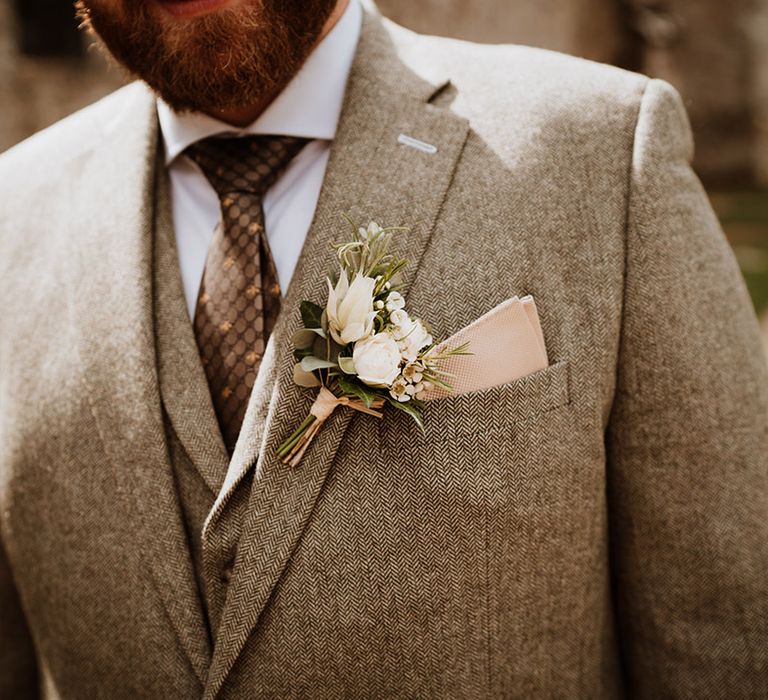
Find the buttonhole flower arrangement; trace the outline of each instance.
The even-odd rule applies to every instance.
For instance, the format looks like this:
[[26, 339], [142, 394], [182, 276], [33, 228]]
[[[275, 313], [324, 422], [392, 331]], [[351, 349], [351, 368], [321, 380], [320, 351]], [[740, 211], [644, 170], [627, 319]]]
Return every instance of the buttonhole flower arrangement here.
[[447, 374], [440, 369], [446, 357], [469, 354], [467, 344], [439, 352], [426, 322], [408, 314], [405, 298], [400, 290], [400, 275], [408, 263], [388, 252], [393, 234], [407, 229], [400, 227], [383, 228], [373, 222], [364, 228], [348, 219], [352, 229], [351, 240], [334, 246], [340, 268], [327, 278], [328, 294], [325, 306], [302, 300], [300, 309], [303, 326], [293, 337], [295, 364], [293, 379], [301, 387], [318, 389], [318, 393], [307, 417], [278, 449], [278, 455], [284, 463], [297, 466], [312, 440], [327, 419], [339, 405], [380, 418], [385, 404], [409, 414], [423, 431], [421, 395], [434, 385], [450, 392]]

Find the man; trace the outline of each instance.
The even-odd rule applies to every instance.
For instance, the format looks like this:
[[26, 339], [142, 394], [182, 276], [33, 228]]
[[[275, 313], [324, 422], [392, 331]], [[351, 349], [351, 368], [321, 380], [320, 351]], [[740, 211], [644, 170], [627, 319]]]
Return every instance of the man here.
[[[759, 698], [768, 695], [768, 378], [747, 293], [712, 211], [690, 168], [691, 134], [679, 96], [666, 84], [604, 66], [524, 47], [476, 45], [412, 34], [350, 0], [82, 0], [78, 10], [117, 59], [142, 79], [20, 145], [0, 158], [0, 533], [0, 696], [82, 698], [597, 697]], [[323, 300], [334, 257], [329, 243], [345, 238], [343, 217], [411, 227], [395, 239], [398, 254], [410, 259], [402, 292], [439, 339], [448, 337], [512, 296], [534, 295], [549, 356], [549, 368], [500, 386], [432, 401], [424, 411], [425, 433], [389, 409], [382, 420], [338, 409], [295, 469], [281, 464], [275, 450], [306, 415], [313, 395], [292, 383], [292, 343], [301, 299]]]

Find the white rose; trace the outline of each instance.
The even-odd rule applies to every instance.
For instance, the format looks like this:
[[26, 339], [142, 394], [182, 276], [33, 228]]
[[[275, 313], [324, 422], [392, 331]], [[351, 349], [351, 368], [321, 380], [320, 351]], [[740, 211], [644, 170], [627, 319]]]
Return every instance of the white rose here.
[[380, 387], [389, 387], [399, 374], [401, 354], [397, 343], [389, 333], [378, 333], [355, 344], [353, 352], [353, 359], [355, 370], [360, 380], [369, 386]]
[[327, 307], [328, 322], [332, 337], [341, 345], [356, 342], [371, 335], [373, 328], [373, 323], [376, 313], [373, 308], [373, 295], [375, 279], [358, 274], [350, 286], [347, 275], [343, 270], [335, 289], [329, 278], [328, 283], [329, 291]]
[[415, 335], [414, 343], [418, 344], [418, 349], [421, 350], [427, 346], [431, 345], [433, 343], [433, 339], [431, 335], [423, 325], [421, 321], [417, 319], [416, 325]]

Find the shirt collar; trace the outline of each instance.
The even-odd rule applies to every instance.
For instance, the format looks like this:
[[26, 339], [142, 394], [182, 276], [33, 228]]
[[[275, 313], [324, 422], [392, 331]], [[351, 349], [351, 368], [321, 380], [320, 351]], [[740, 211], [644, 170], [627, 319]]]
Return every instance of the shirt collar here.
[[252, 134], [275, 134], [315, 139], [332, 140], [335, 136], [342, 107], [346, 84], [361, 30], [362, 10], [358, 0], [350, 0], [349, 5], [335, 26], [313, 51], [292, 80], [256, 121], [241, 130], [200, 112], [176, 113], [161, 99], [157, 98], [157, 110], [160, 127], [165, 145], [165, 161], [167, 166], [192, 143], [217, 133]]

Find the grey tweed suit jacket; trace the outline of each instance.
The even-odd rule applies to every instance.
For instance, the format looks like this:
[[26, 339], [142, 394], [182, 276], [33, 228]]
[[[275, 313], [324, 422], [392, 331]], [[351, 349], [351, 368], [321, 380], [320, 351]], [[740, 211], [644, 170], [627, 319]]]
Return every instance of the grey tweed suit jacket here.
[[[235, 564], [214, 638], [208, 641], [170, 469], [160, 406], [152, 322], [152, 227], [158, 133], [153, 96], [135, 83], [12, 149], [0, 158], [0, 697], [93, 698], [765, 698], [768, 686], [768, 379], [754, 315], [736, 264], [689, 162], [693, 148], [687, 118], [676, 91], [663, 82], [544, 51], [512, 46], [484, 46], [414, 35], [368, 11], [318, 209], [263, 363], [228, 475], [202, 532], [205, 575], [216, 576], [229, 555], [223, 545], [239, 527]], [[274, 451], [306, 413], [313, 396], [292, 383], [290, 342], [301, 298], [322, 301], [332, 242], [344, 234], [343, 212], [359, 220], [412, 226], [396, 243], [410, 261], [405, 288], [411, 307], [445, 338], [512, 295], [535, 295], [552, 366], [514, 383], [434, 402], [425, 410], [426, 433], [390, 410], [382, 420], [341, 411], [334, 415], [296, 471], [281, 466]], [[201, 469], [222, 455], [200, 422], [201, 406], [182, 397], [185, 449]], [[401, 132], [437, 146], [434, 155], [398, 144]], [[246, 515], [237, 522], [227, 515], [244, 498]]]

